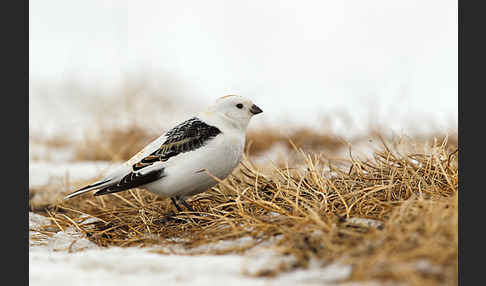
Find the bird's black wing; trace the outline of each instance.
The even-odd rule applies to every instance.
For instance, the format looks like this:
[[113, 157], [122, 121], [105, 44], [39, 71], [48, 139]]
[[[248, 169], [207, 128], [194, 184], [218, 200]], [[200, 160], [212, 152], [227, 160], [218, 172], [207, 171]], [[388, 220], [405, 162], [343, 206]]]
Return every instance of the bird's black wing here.
[[163, 172], [165, 168], [159, 168], [143, 174], [138, 172], [131, 172], [120, 180], [120, 182], [110, 186], [103, 188], [93, 194], [96, 196], [119, 192], [122, 191], [140, 186], [154, 181], [164, 177]]
[[154, 181], [166, 176], [163, 165], [153, 165], [157, 162], [163, 162], [181, 153], [193, 151], [203, 146], [213, 138], [222, 132], [218, 128], [207, 124], [196, 117], [195, 117], [181, 123], [168, 131], [165, 135], [165, 140], [159, 148], [136, 163], [132, 165], [132, 171], [122, 178], [119, 182], [101, 189], [94, 194], [95, 196], [118, 192], [137, 187]]
[[133, 172], [149, 166], [158, 161], [166, 161], [172, 157], [185, 152], [193, 151], [203, 146], [212, 139], [222, 132], [216, 127], [207, 124], [196, 117], [195, 117], [181, 123], [170, 130], [166, 134], [166, 139], [159, 148], [132, 166]]

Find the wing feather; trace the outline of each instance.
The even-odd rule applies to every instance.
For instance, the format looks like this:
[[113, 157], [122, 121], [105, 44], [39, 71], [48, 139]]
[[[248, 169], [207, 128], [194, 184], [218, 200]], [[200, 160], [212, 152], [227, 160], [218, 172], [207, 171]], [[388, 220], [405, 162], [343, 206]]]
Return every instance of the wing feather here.
[[183, 153], [196, 150], [206, 144], [210, 140], [222, 132], [216, 127], [207, 124], [195, 117], [183, 122], [167, 132], [165, 136], [165, 140], [158, 149], [151, 153], [132, 165], [133, 172], [147, 167], [156, 162], [160, 161], [164, 162], [177, 155]]
[[196, 117], [194, 117], [177, 125], [166, 133], [152, 142], [126, 162], [111, 172], [103, 179], [78, 190], [67, 196], [66, 199], [82, 194], [89, 191], [99, 189], [95, 194], [96, 196], [118, 192], [143, 185], [154, 181], [166, 176], [164, 173], [164, 167], [162, 163], [179, 154], [195, 150], [203, 146], [210, 140], [222, 132], [218, 128], [207, 124]]
[[113, 193], [119, 192], [140, 186], [154, 181], [164, 177], [163, 172], [165, 168], [154, 168], [154, 169], [144, 173], [140, 172], [132, 172], [127, 175], [120, 180], [117, 184], [106, 187], [94, 193], [95, 196], [103, 195]]

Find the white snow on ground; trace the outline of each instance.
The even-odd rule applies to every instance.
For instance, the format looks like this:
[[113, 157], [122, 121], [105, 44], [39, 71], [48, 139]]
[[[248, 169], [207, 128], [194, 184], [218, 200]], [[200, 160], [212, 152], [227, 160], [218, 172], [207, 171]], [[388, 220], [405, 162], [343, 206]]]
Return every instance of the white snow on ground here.
[[307, 270], [299, 270], [283, 274], [275, 278], [255, 278], [244, 274], [245, 265], [257, 263], [259, 258], [250, 258], [239, 255], [202, 255], [198, 256], [164, 255], [151, 253], [145, 248], [121, 248], [115, 247], [104, 249], [90, 249], [78, 252], [70, 253], [63, 251], [52, 251], [42, 247], [31, 247], [29, 258], [29, 275], [30, 285], [103, 285], [147, 285], [151, 284], [176, 285], [314, 285], [334, 285], [333, 280], [345, 278], [350, 272], [350, 266], [332, 265], [322, 269], [317, 266], [312, 266]]
[[54, 148], [50, 147], [45, 144], [37, 142], [30, 140], [29, 145], [29, 161], [45, 161], [60, 162], [72, 160], [74, 153], [72, 147], [63, 147], [65, 148], [58, 147]]
[[68, 162], [62, 163], [58, 162], [30, 161], [29, 166], [29, 187], [38, 187], [54, 183], [64, 182], [68, 178], [71, 180], [87, 180], [95, 178], [102, 175], [110, 168], [116, 166], [116, 164], [108, 162]]
[[[69, 228], [52, 236], [40, 235], [37, 231], [44, 225], [49, 224], [49, 219], [33, 213], [29, 213], [30, 236], [38, 239], [31, 239], [29, 255], [29, 277], [30, 285], [90, 285], [148, 285], [154, 283], [163, 283], [167, 285], [336, 285], [333, 281], [347, 277], [351, 270], [350, 266], [334, 264], [322, 268], [316, 261], [312, 261], [309, 268], [296, 270], [284, 273], [274, 278], [259, 278], [250, 275], [277, 268], [284, 263], [291, 265], [294, 257], [282, 256], [264, 246], [260, 246], [249, 251], [248, 255], [166, 255], [155, 252], [161, 248], [121, 248], [117, 247], [103, 248], [97, 246], [85, 238], [73, 228]], [[244, 242], [249, 238], [238, 239], [201, 247], [193, 251], [199, 252], [203, 249], [214, 249]], [[177, 252], [183, 253], [183, 248]]]

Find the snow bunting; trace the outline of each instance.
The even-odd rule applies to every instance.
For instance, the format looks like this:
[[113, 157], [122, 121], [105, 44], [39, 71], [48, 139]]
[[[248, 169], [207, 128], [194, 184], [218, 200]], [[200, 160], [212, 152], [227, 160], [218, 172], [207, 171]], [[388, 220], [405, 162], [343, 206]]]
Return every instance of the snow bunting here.
[[119, 192], [133, 188], [142, 188], [163, 197], [170, 197], [177, 209], [181, 210], [176, 201], [182, 202], [192, 212], [192, 208], [185, 201], [186, 197], [206, 191], [218, 183], [213, 176], [223, 180], [239, 163], [243, 153], [247, 127], [252, 116], [263, 112], [260, 108], [244, 97], [235, 95], [229, 95], [219, 98], [215, 103], [197, 115], [177, 125], [156, 139], [127, 161], [100, 180], [82, 188], [68, 195], [66, 199], [94, 190], [99, 190], [93, 194], [96, 196]]

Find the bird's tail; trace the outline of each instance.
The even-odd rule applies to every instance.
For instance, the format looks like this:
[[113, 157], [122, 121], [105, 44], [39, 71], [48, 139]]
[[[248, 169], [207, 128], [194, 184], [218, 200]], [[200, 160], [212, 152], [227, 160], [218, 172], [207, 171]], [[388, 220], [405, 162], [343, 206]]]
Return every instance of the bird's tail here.
[[91, 184], [86, 186], [66, 196], [64, 199], [69, 199], [73, 197], [77, 196], [90, 191], [93, 190], [102, 188], [114, 184], [113, 180], [109, 179], [104, 179]]

